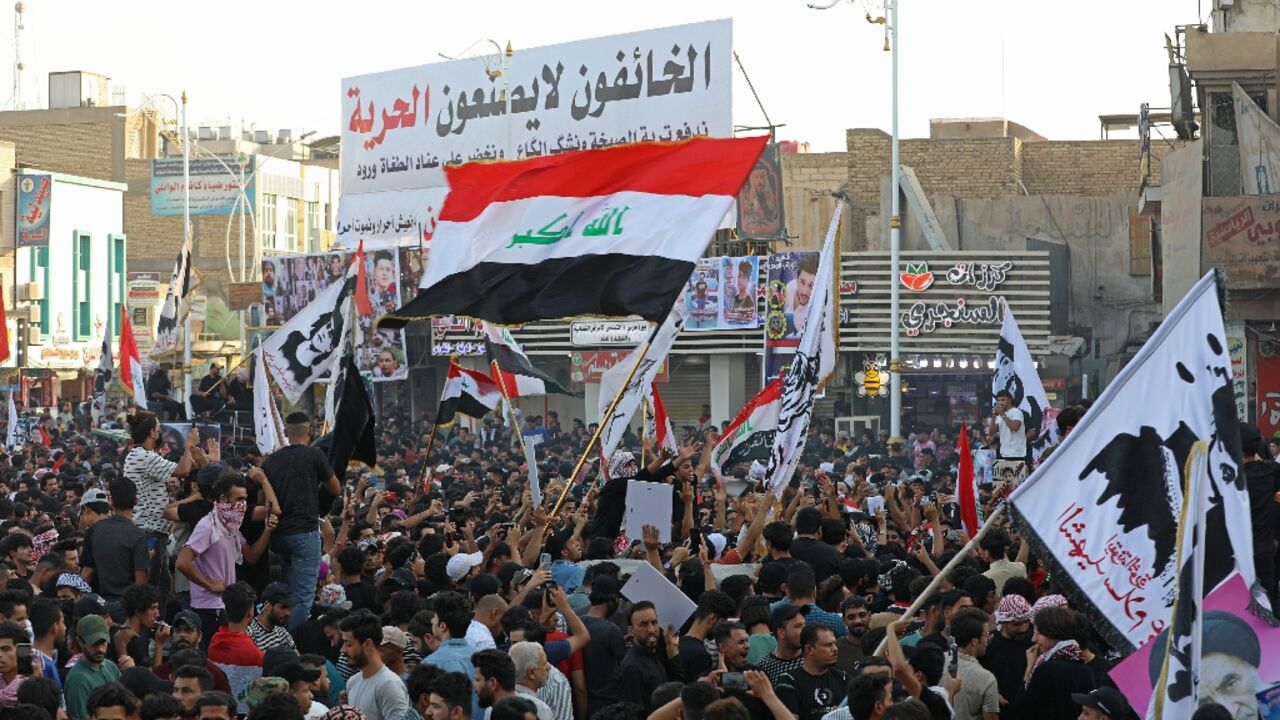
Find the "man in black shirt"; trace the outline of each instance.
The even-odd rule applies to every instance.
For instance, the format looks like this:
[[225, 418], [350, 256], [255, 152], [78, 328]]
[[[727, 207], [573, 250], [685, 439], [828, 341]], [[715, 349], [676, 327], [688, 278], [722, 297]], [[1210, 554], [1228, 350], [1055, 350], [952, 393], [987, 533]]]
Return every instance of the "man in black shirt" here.
[[803, 660], [800, 666], [783, 677], [776, 687], [776, 693], [784, 705], [800, 720], [818, 720], [841, 704], [844, 699], [848, 685], [848, 676], [835, 667], [838, 654], [838, 646], [834, 633], [824, 625], [809, 624], [801, 631], [801, 643]]
[[1007, 594], [998, 603], [995, 615], [998, 632], [992, 635], [987, 650], [979, 660], [980, 664], [996, 677], [998, 692], [1007, 703], [1014, 703], [1022, 694], [1024, 687], [1023, 679], [1026, 672], [1026, 652], [1033, 644], [1030, 634], [1031, 606], [1021, 595]]
[[679, 640], [679, 657], [684, 678], [688, 681], [694, 681], [705, 676], [714, 669], [713, 659], [706, 647], [706, 641], [713, 637], [717, 627], [736, 614], [736, 604], [730, 596], [720, 590], [706, 590], [699, 596], [693, 622], [689, 629]]
[[332, 495], [339, 496], [342, 492], [339, 482], [323, 452], [310, 446], [311, 426], [308, 416], [302, 412], [294, 412], [285, 417], [285, 433], [289, 445], [271, 454], [262, 465], [282, 509], [282, 513], [269, 547], [283, 559], [282, 578], [300, 602], [294, 609], [289, 621], [289, 630], [294, 629], [308, 618], [314, 598], [321, 547], [319, 528], [319, 491], [322, 486]]
[[582, 619], [590, 634], [590, 642], [582, 649], [587, 692], [587, 716], [592, 717], [601, 708], [619, 701], [619, 666], [628, 651], [621, 630], [610, 619], [618, 610], [621, 584], [617, 578], [606, 575], [598, 575], [592, 580], [589, 598], [590, 608]]
[[633, 605], [628, 614], [628, 627], [633, 643], [632, 647], [628, 650], [620, 666], [621, 681], [619, 694], [621, 701], [634, 703], [643, 707], [646, 716], [654, 709], [652, 702], [653, 691], [660, 685], [669, 681], [683, 681], [678, 655], [679, 651], [678, 637], [673, 629], [664, 635], [660, 628], [655, 608], [651, 602], [643, 601]]
[[158, 413], [163, 412], [166, 419], [170, 421], [186, 421], [186, 414], [184, 406], [172, 398], [172, 387], [166, 371], [162, 366], [156, 365], [145, 383], [146, 396], [151, 409]]
[[797, 537], [790, 546], [790, 555], [798, 560], [808, 563], [814, 571], [816, 583], [820, 584], [829, 577], [839, 574], [841, 563], [841, 556], [834, 546], [824, 543], [820, 538], [822, 512], [813, 506], [798, 511], [795, 516], [795, 529]]
[[200, 382], [198, 388], [191, 396], [191, 404], [194, 412], [198, 415], [211, 415], [222, 410], [227, 401], [226, 386], [221, 375], [221, 368], [219, 364], [211, 363], [208, 373]]
[[1256, 426], [1245, 424], [1240, 427], [1243, 461], [1241, 471], [1245, 478], [1250, 501], [1253, 539], [1254, 565], [1258, 582], [1268, 594], [1273, 608], [1277, 601], [1277, 583], [1275, 563], [1276, 544], [1275, 537], [1277, 518], [1277, 494], [1280, 490], [1280, 474], [1275, 463], [1260, 457], [1261, 435]]

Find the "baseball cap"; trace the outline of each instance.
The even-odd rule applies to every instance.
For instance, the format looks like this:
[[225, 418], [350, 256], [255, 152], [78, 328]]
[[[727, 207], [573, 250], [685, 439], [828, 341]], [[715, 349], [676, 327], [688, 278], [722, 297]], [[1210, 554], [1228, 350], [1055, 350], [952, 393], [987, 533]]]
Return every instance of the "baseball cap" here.
[[[106, 620], [98, 614], [87, 614], [78, 621], [75, 632], [83, 644], [90, 645], [109, 639], [108, 626]], [[79, 602], [84, 602], [85, 598]]]
[[293, 594], [289, 586], [281, 582], [272, 582], [265, 588], [261, 597], [262, 601], [277, 604], [296, 605], [299, 601]]
[[[318, 668], [309, 668], [305, 667], [296, 661], [290, 661], [280, 665], [274, 669], [273, 676], [282, 678], [291, 685], [297, 682], [313, 682], [319, 679], [321, 672]], [[384, 627], [384, 639], [387, 630]]]
[[289, 693], [291, 689], [289, 683], [282, 678], [274, 676], [260, 677], [254, 680], [245, 692], [244, 698], [246, 703], [251, 709], [256, 707], [268, 695], [274, 693]]
[[1120, 720], [1131, 715], [1132, 709], [1125, 697], [1116, 689], [1104, 686], [1096, 689], [1087, 694], [1071, 693], [1071, 700], [1079, 705], [1097, 710], [1115, 720]]
[[195, 612], [188, 610], [183, 610], [176, 614], [173, 621], [174, 626], [180, 625], [185, 625], [191, 629], [199, 631], [203, 631], [203, 627], [201, 619]]
[[382, 645], [392, 645], [403, 650], [408, 647], [408, 638], [405, 632], [397, 627], [393, 626], [384, 626], [382, 629]]
[[76, 618], [83, 618], [90, 615], [96, 615], [100, 616], [107, 612], [107, 602], [96, 593], [87, 593], [76, 602], [73, 608], [73, 613]]
[[446, 570], [447, 575], [454, 581], [461, 580], [474, 567], [480, 565], [483, 559], [483, 553], [479, 552], [472, 553], [460, 553], [456, 554], [449, 559], [447, 563]]
[[80, 507], [82, 508], [91, 503], [102, 503], [109, 504], [109, 497], [106, 491], [101, 489], [90, 489], [85, 492], [79, 504]]

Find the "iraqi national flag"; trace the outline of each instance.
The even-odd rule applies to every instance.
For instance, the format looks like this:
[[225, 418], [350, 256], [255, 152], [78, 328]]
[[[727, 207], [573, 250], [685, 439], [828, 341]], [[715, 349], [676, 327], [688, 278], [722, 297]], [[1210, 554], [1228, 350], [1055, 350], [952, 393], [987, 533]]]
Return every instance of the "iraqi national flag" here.
[[[1260, 606], [1269, 606], [1254, 569], [1249, 494], [1240, 474], [1241, 444], [1223, 316], [1224, 277], [1221, 270], [1208, 272], [1171, 311], [1148, 341], [1111, 382], [1067, 438], [1046, 458], [1008, 499], [1022, 535], [1053, 574], [1055, 584], [1087, 601], [1091, 624], [1121, 652], [1130, 652], [1171, 625], [1179, 571], [1179, 520], [1184, 508], [1184, 489], [1203, 481], [1209, 508], [1196, 516], [1206, 516], [1205, 541], [1196, 553], [1204, 555], [1203, 588], [1210, 592], [1234, 571], [1239, 572]], [[1208, 462], [1188, 462], [1197, 452], [1207, 452]]]
[[494, 409], [502, 400], [500, 389], [494, 381], [485, 373], [461, 367], [455, 362], [450, 365], [437, 413], [436, 426], [450, 426], [458, 413], [475, 418], [479, 418]]
[[1012, 398], [1012, 405], [1020, 410], [1024, 417], [1023, 431], [1035, 438], [1029, 442], [1033, 458], [1037, 461], [1044, 450], [1056, 442], [1056, 432], [1048, 432], [1053, 423], [1045, 423], [1045, 414], [1050, 405], [1032, 358], [1011, 309], [1006, 305], [995, 360], [995, 367], [992, 379], [992, 400], [994, 404], [995, 394], [1003, 390], [1009, 392]]
[[93, 426], [97, 426], [100, 422], [106, 406], [106, 395], [114, 375], [114, 365], [111, 350], [109, 332], [104, 337], [101, 352], [99, 365], [95, 372], [95, 388], [91, 403], [91, 417]]
[[191, 290], [191, 239], [188, 235], [185, 239], [177, 257], [160, 314], [158, 318], [155, 336], [155, 342], [151, 350], [152, 356], [176, 350], [178, 328], [181, 316], [187, 311], [187, 297]]
[[672, 423], [667, 413], [665, 406], [656, 384], [652, 382], [649, 386], [650, 391], [646, 399], [651, 410], [646, 420], [646, 426], [645, 430], [648, 437], [654, 440], [655, 449], [668, 449], [673, 455], [678, 452], [679, 448]]
[[957, 484], [957, 499], [960, 521], [965, 532], [970, 538], [976, 537], [979, 527], [978, 508], [973, 460], [969, 442], [969, 430], [966, 423], [962, 423], [957, 444], [958, 465]]
[[508, 329], [491, 323], [483, 323], [486, 336], [486, 348], [493, 371], [494, 380], [497, 380], [504, 395], [509, 398], [555, 394], [573, 394], [548, 374], [533, 365], [512, 336]]
[[145, 410], [147, 406], [145, 383], [139, 352], [128, 316], [127, 310], [122, 307], [121, 312], [120, 351], [120, 379], [123, 385], [133, 393], [135, 404], [141, 409]]
[[463, 315], [506, 325], [584, 315], [611, 316], [638, 315], [655, 322], [663, 321], [766, 144], [767, 136], [736, 139], [699, 138], [675, 143], [640, 143], [505, 162], [471, 163], [446, 169], [450, 189], [431, 243], [431, 256], [417, 297], [380, 321], [393, 327], [433, 315]]
[[712, 451], [710, 466], [716, 477], [725, 477], [725, 472], [742, 463], [749, 463], [754, 460], [764, 462], [768, 460], [776, 434], [782, 399], [782, 377], [778, 376], [746, 404], [726, 429], [719, 443]]
[[793, 359], [782, 374], [781, 408], [778, 419], [778, 428], [766, 471], [767, 487], [778, 498], [788, 485], [801, 457], [807, 437], [817, 393], [835, 371], [837, 351], [835, 337], [836, 329], [832, 288], [834, 263], [837, 250], [835, 241], [843, 204], [837, 204], [827, 232], [820, 258], [812, 301], [808, 306], [806, 320]]

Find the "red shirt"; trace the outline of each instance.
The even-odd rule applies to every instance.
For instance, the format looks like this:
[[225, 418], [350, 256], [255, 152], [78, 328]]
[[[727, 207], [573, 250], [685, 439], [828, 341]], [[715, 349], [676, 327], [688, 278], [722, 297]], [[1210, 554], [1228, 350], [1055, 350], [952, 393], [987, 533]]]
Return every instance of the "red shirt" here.
[[[583, 650], [578, 650], [573, 653], [569, 659], [557, 664], [556, 666], [567, 678], [573, 670], [584, 671]], [[547, 641], [560, 640], [568, 640], [570, 636], [557, 630], [547, 633], [546, 638]]]

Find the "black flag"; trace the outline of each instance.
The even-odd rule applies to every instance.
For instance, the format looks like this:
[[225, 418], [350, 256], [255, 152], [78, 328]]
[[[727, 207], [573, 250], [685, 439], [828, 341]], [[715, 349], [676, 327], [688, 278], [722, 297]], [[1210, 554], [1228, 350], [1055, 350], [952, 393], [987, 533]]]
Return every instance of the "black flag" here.
[[373, 408], [367, 391], [352, 354], [348, 353], [343, 359], [334, 383], [341, 383], [335, 407], [332, 430], [328, 438], [327, 456], [334, 472], [342, 479], [350, 460], [359, 460], [372, 467], [376, 462], [376, 449]]

